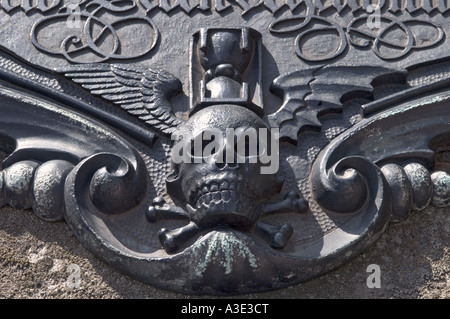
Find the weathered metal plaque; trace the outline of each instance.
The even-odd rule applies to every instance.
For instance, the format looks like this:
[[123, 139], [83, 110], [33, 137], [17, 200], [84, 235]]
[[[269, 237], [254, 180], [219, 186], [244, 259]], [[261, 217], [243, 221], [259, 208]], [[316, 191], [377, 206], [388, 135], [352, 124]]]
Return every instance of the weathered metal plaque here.
[[1, 0], [0, 11], [0, 147], [4, 155], [0, 177], [0, 205], [32, 210], [46, 222], [65, 220], [84, 247], [122, 273], [154, 286], [190, 294], [237, 294], [267, 291], [302, 282], [335, 269], [373, 244], [392, 221], [401, 221], [413, 210], [422, 210], [429, 205], [450, 206], [450, 40], [450, 2], [442, 0], [105, 0]]

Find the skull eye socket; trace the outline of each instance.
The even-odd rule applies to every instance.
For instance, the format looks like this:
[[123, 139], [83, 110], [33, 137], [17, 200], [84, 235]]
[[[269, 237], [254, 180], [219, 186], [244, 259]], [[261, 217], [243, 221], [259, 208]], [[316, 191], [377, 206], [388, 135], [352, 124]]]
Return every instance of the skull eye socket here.
[[225, 139], [221, 131], [213, 131], [209, 129], [198, 134], [189, 140], [187, 149], [189, 157], [194, 159], [194, 163], [200, 163], [209, 158], [214, 159], [214, 161], [234, 162], [245, 163], [245, 162], [256, 163], [258, 158], [267, 152], [267, 146], [262, 137], [258, 135], [256, 129], [252, 128], [239, 129], [229, 135], [227, 133]]

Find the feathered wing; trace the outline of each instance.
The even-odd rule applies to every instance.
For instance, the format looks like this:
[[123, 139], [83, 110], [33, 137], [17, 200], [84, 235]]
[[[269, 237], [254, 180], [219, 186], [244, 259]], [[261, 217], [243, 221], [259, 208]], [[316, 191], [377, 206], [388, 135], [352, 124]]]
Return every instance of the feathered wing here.
[[380, 91], [389, 88], [393, 90], [404, 85], [406, 72], [402, 70], [368, 66], [327, 66], [320, 68], [299, 70], [280, 76], [273, 81], [271, 91], [283, 99], [283, 103], [276, 112], [266, 116], [265, 120], [270, 126], [280, 128], [280, 138], [286, 138], [295, 144], [298, 142], [298, 134], [306, 128], [320, 130], [321, 124], [318, 117], [328, 111], [340, 111], [345, 101], [357, 98], [369, 100], [373, 100], [375, 95], [375, 86], [379, 86]]
[[110, 64], [93, 64], [89, 65], [76, 65], [59, 69], [57, 70], [91, 92], [94, 95], [98, 95], [105, 99], [118, 105], [132, 115], [137, 117], [153, 129], [166, 135], [170, 135], [183, 121], [174, 115], [169, 100], [172, 97], [181, 91], [181, 82], [176, 78], [170, 74], [164, 71], [156, 71], [148, 69]]

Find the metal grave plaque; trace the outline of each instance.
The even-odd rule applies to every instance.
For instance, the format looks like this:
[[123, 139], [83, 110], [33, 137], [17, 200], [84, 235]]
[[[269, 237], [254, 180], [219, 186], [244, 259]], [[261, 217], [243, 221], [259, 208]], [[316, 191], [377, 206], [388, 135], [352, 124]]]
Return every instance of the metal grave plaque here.
[[412, 210], [421, 210], [429, 206], [450, 206], [450, 2], [440, 0], [36, 0], [0, 0], [0, 150], [4, 153], [0, 174], [0, 204], [33, 211], [45, 221], [65, 221], [84, 247], [117, 270], [155, 287], [191, 294], [233, 295], [278, 289], [320, 276], [360, 254], [380, 237], [391, 221], [403, 221]]

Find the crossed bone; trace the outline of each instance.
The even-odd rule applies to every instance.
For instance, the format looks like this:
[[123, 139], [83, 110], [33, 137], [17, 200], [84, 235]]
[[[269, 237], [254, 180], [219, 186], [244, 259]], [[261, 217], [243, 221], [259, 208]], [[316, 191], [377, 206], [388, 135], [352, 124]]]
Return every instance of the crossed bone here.
[[[204, 229], [198, 226], [195, 222], [191, 221], [189, 213], [180, 207], [167, 204], [161, 197], [156, 197], [146, 213], [147, 220], [151, 223], [155, 223], [160, 220], [174, 220], [181, 219], [190, 221], [187, 225], [171, 230], [163, 228], [158, 232], [159, 239], [164, 249], [169, 253], [173, 253], [177, 251], [182, 244], [186, 242]], [[293, 233], [293, 228], [291, 224], [287, 223], [278, 226], [269, 224], [259, 220], [256, 224], [257, 233], [273, 248], [280, 249], [285, 247]], [[306, 213], [309, 209], [308, 202], [297, 193], [292, 190], [285, 195], [283, 200], [265, 205], [262, 212], [263, 216], [282, 213]]]

